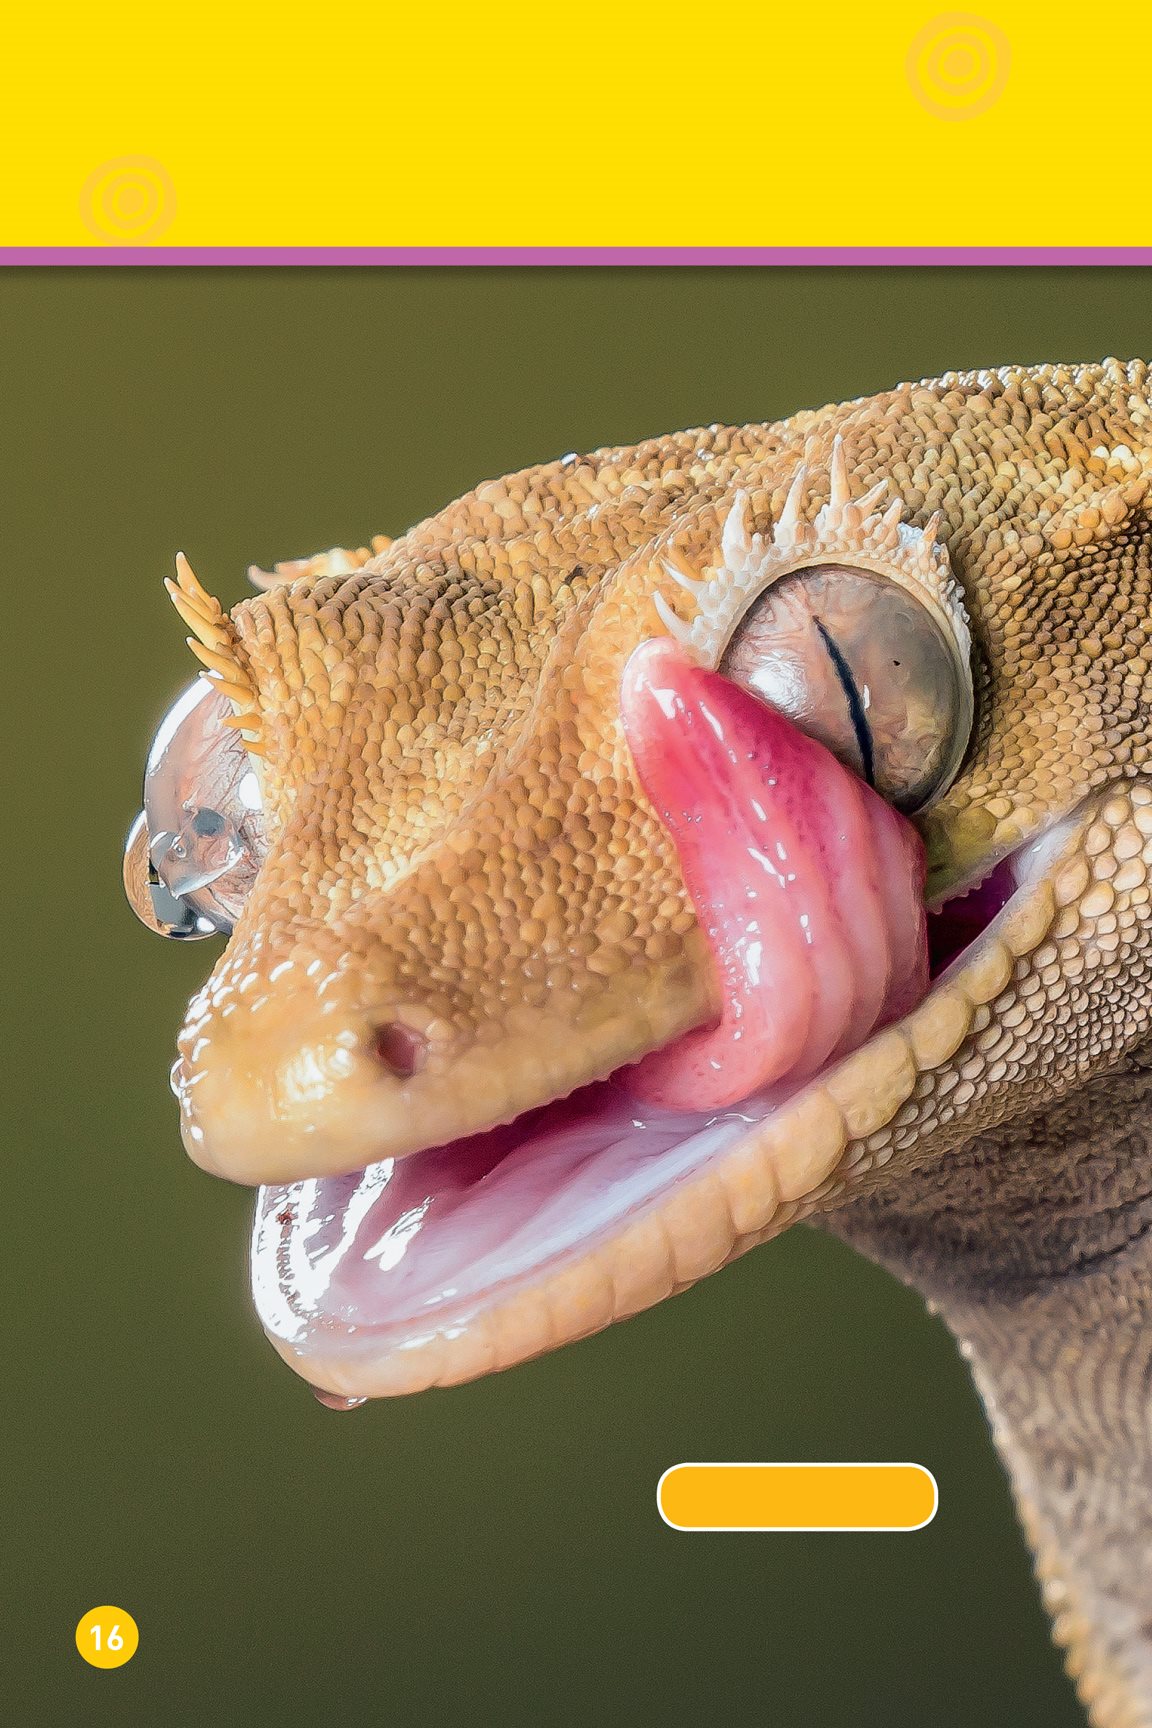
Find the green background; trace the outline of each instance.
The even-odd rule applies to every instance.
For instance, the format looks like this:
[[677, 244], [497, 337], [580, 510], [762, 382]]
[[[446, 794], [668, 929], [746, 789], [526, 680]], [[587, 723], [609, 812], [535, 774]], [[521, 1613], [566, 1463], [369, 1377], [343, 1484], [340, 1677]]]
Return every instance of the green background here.
[[[322, 1408], [265, 1344], [245, 1293], [249, 1194], [199, 1174], [182, 1155], [166, 1076], [183, 1004], [211, 960], [207, 947], [160, 943], [136, 925], [120, 895], [120, 853], [154, 724], [194, 669], [160, 583], [179, 546], [228, 605], [245, 593], [244, 567], [399, 530], [483, 478], [563, 453], [708, 421], [762, 419], [952, 368], [1152, 352], [1150, 277], [1133, 271], [230, 272], [10, 271], [0, 281], [6, 883], [3, 924], [6, 1417], [0, 1473], [6, 1721], [25, 1723], [710, 1723], [1059, 1728], [1082, 1721], [1048, 1636], [982, 1416], [948, 1336], [911, 1295], [833, 1241], [800, 1229], [669, 1304], [554, 1356], [478, 1384], [336, 1415]], [[918, 1459], [937, 1474], [942, 1506], [932, 1527], [913, 1536], [683, 1536], [661, 1525], [653, 1501], [659, 1472], [681, 1459]], [[121, 1671], [90, 1670], [72, 1644], [79, 1614], [106, 1601], [130, 1609], [142, 1629], [139, 1655]]]

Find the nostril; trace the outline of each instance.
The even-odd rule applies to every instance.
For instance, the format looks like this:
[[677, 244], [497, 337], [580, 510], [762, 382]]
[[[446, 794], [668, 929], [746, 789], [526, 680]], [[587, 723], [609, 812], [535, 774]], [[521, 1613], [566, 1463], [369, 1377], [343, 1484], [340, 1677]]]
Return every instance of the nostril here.
[[410, 1078], [423, 1066], [427, 1050], [427, 1040], [422, 1034], [401, 1022], [389, 1022], [376, 1029], [373, 1046], [376, 1058], [399, 1078]]

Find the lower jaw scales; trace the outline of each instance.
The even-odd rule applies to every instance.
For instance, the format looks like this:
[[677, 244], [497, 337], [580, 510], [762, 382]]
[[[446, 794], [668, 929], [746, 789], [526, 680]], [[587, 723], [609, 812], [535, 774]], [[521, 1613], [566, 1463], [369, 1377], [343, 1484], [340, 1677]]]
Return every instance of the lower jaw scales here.
[[641, 784], [676, 845], [685, 882], [716, 962], [720, 1001], [717, 1021], [640, 1060], [623, 1077], [635, 1098], [664, 1108], [699, 1111], [727, 1107], [782, 1081], [797, 1082], [862, 1043], [874, 1029], [907, 1013], [928, 989], [923, 849], [914, 827], [814, 740], [749, 692], [692, 662], [670, 638], [658, 638], [640, 645], [626, 667], [620, 712]]

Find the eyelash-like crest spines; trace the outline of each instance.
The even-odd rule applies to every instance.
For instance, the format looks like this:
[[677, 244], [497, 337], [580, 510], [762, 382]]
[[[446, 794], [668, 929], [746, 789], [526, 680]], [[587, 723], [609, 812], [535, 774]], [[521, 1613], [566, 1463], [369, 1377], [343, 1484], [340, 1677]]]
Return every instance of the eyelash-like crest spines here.
[[798, 465], [779, 516], [767, 534], [750, 532], [748, 493], [738, 489], [723, 522], [717, 567], [709, 573], [698, 573], [674, 547], [665, 550], [660, 561], [665, 574], [692, 598], [693, 615], [683, 619], [658, 590], [652, 600], [663, 627], [704, 663], [716, 667], [738, 625], [759, 596], [780, 578], [817, 565], [844, 564], [869, 570], [912, 592], [936, 617], [968, 679], [972, 637], [960, 587], [938, 534], [942, 517], [936, 512], [922, 529], [905, 521], [903, 501], [897, 496], [881, 509], [889, 484], [885, 477], [853, 500], [843, 439], [836, 435], [829, 466], [828, 500], [810, 520], [804, 506], [811, 472], [807, 460]]

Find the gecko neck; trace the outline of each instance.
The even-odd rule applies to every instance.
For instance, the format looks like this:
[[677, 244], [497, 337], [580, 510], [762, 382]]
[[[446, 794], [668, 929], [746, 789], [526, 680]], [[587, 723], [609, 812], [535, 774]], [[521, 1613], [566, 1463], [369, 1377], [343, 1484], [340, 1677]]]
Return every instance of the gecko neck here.
[[1152, 1728], [1152, 1078], [1139, 1058], [1034, 1118], [980, 1137], [927, 1169], [900, 1175], [890, 1189], [862, 1198], [822, 1220], [836, 1233], [920, 1291], [948, 1324], [973, 1370], [1033, 1553], [1054, 1631], [1094, 1728]]

